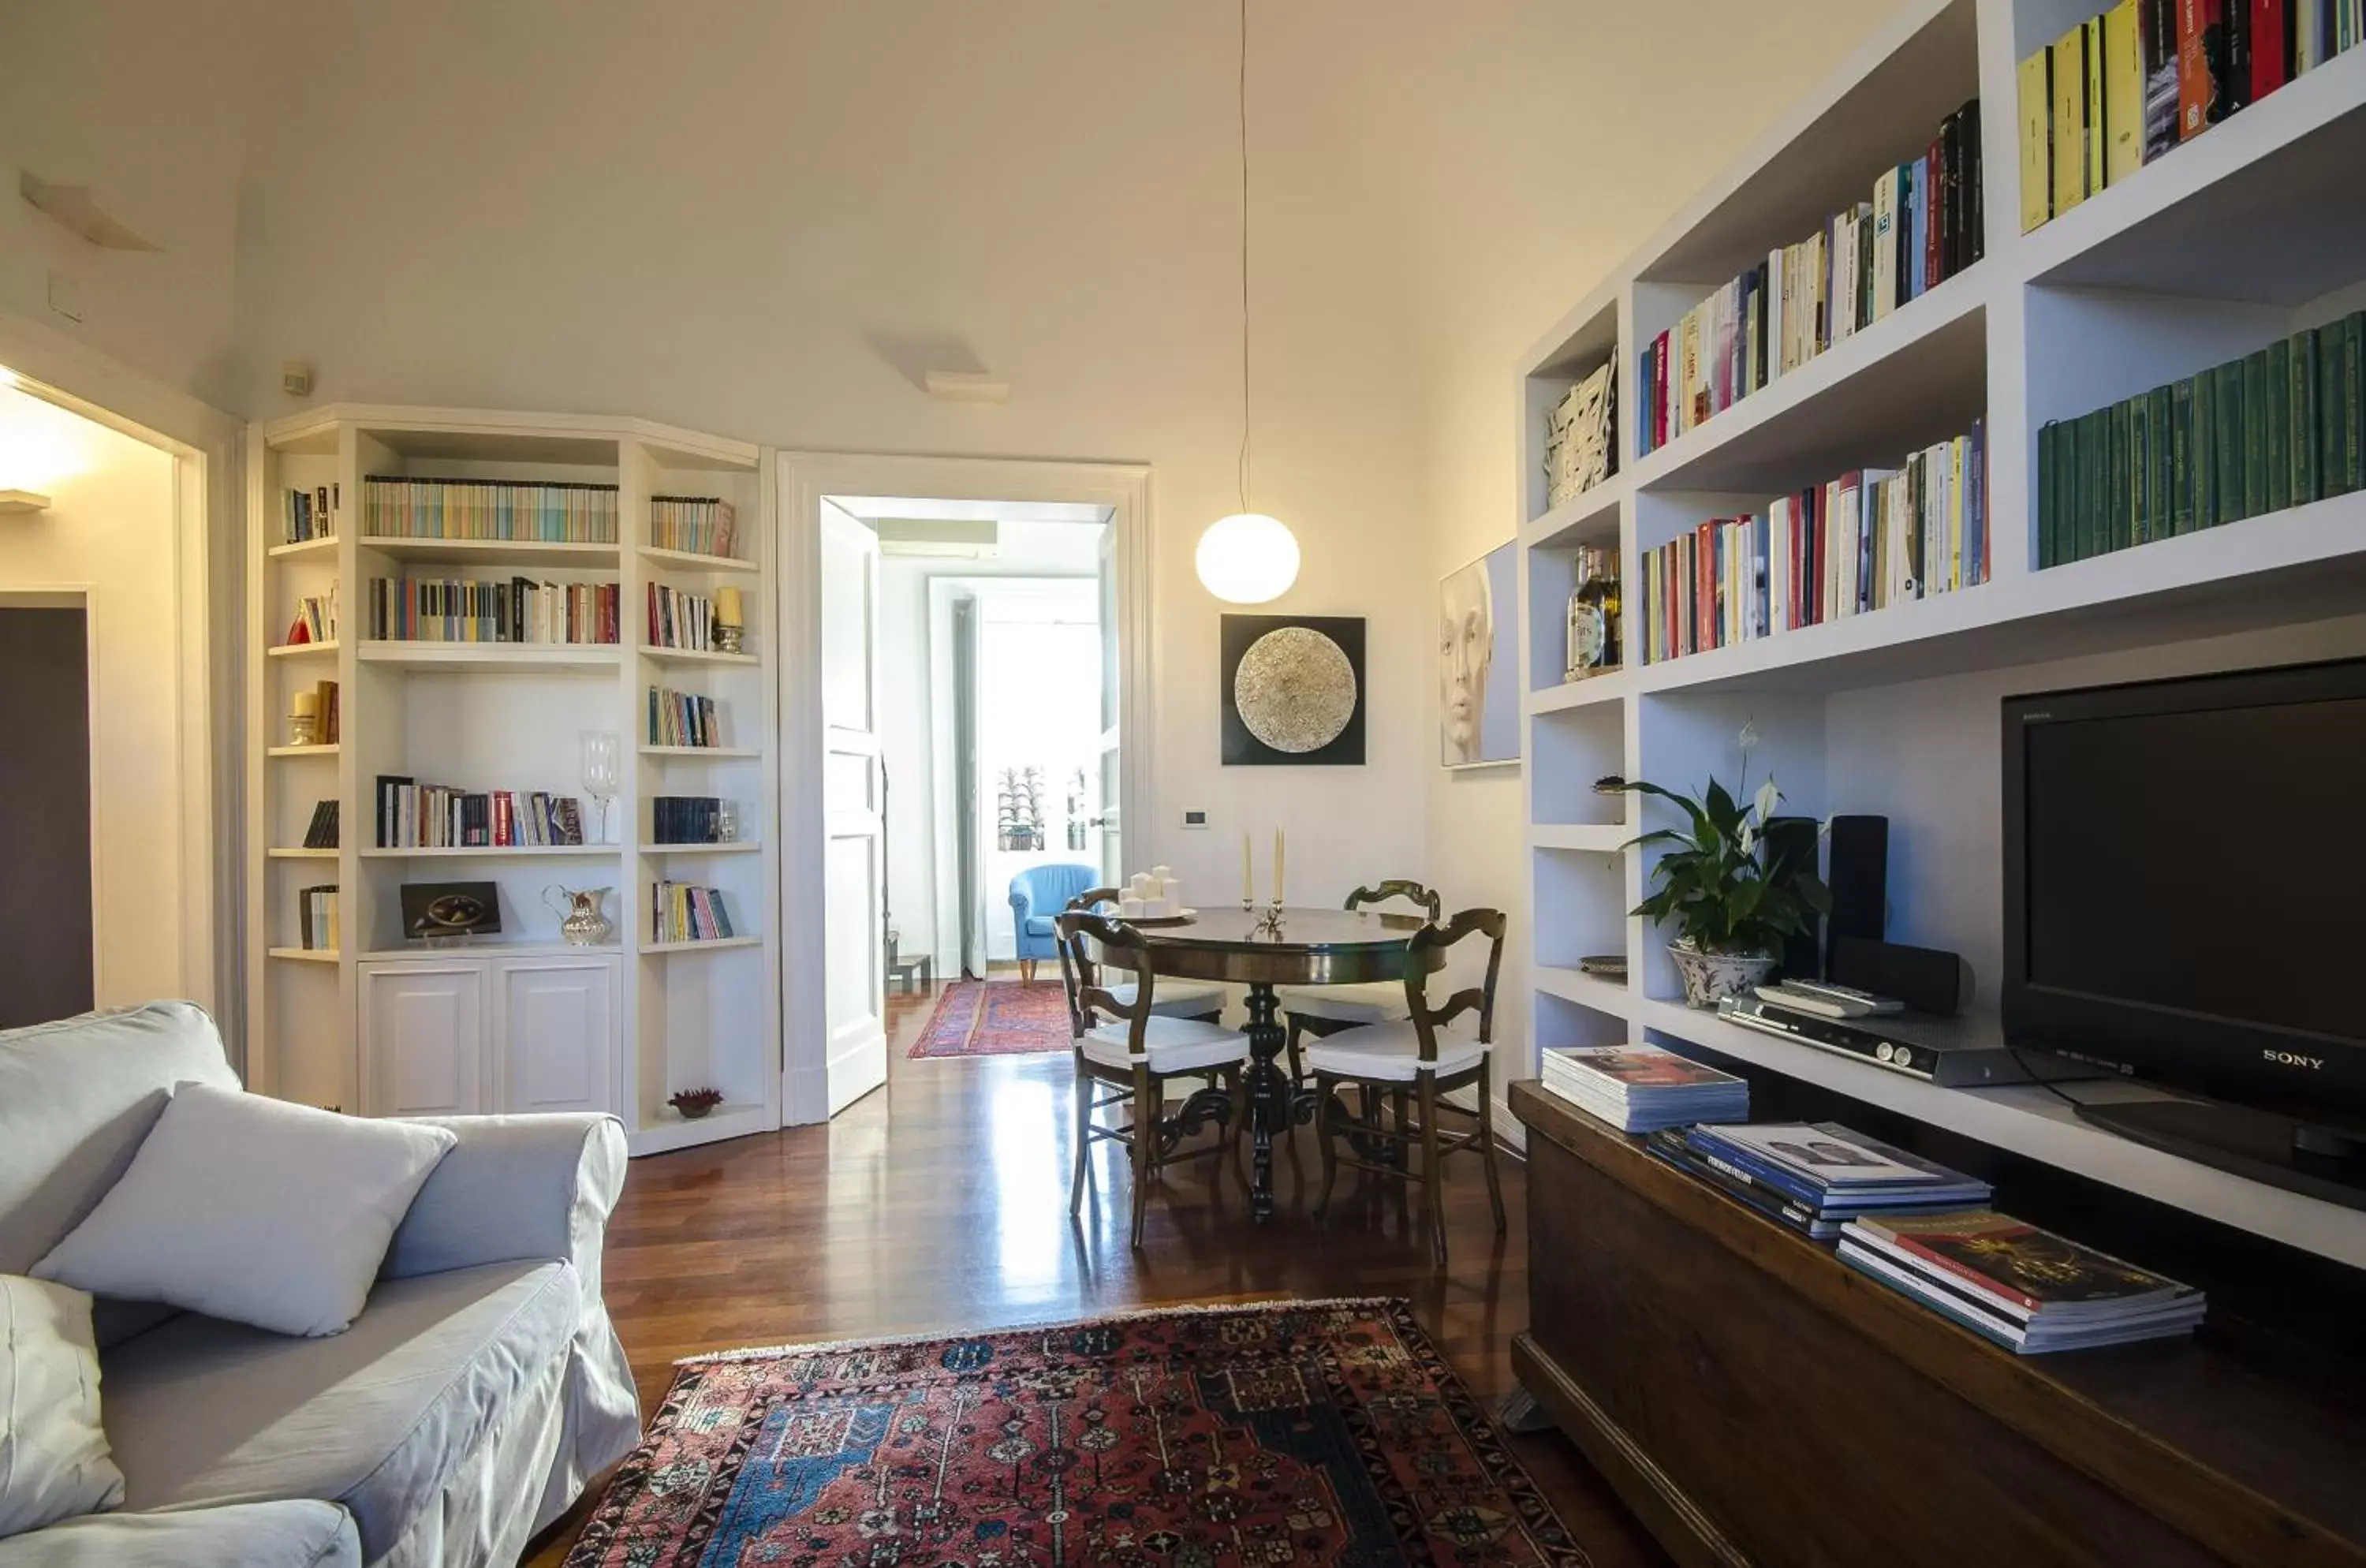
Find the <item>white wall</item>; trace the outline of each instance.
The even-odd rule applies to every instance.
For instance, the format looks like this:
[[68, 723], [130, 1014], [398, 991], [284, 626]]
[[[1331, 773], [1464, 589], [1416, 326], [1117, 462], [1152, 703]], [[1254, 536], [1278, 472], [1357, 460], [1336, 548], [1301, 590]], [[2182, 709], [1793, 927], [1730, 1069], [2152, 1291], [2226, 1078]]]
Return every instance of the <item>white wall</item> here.
[[172, 538], [174, 464], [168, 454], [13, 389], [0, 389], [0, 488], [30, 488], [51, 497], [45, 513], [0, 519], [0, 596], [55, 590], [83, 592], [93, 654], [91, 759], [96, 1002], [100, 1008], [210, 991], [211, 977], [185, 974], [180, 733], [181, 626]]

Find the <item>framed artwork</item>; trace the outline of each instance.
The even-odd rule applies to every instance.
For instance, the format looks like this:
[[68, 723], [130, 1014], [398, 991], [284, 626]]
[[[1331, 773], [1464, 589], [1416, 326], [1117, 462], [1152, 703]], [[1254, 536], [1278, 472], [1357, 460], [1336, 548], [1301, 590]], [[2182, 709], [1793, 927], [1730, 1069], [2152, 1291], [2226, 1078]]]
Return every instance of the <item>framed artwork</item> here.
[[1365, 618], [1225, 614], [1220, 618], [1222, 761], [1225, 765], [1362, 765], [1365, 761]]
[[1441, 702], [1441, 762], [1449, 768], [1516, 764], [1519, 755], [1517, 543], [1514, 539], [1448, 576], [1441, 582], [1440, 661]]

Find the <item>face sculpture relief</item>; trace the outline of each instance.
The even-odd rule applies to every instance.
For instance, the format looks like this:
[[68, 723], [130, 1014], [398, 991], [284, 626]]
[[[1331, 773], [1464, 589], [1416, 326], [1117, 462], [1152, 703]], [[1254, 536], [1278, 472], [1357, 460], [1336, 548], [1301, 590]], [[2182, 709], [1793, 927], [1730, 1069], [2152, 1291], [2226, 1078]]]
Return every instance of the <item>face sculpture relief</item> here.
[[1443, 583], [1440, 647], [1440, 671], [1446, 763], [1451, 764], [1480, 761], [1486, 690], [1493, 644], [1493, 610], [1491, 586], [1483, 559], [1455, 572]]

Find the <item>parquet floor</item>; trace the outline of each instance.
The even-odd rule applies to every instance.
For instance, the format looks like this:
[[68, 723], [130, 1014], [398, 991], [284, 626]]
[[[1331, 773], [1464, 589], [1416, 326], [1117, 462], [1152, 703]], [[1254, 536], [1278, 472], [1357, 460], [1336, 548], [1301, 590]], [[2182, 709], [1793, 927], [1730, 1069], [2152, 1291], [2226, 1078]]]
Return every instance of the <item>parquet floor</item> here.
[[[1493, 1236], [1479, 1166], [1467, 1155], [1451, 1163], [1447, 1184], [1450, 1263], [1436, 1270], [1385, 1184], [1343, 1190], [1327, 1229], [1308, 1217], [1319, 1166], [1310, 1136], [1299, 1147], [1304, 1190], [1279, 1161], [1281, 1212], [1268, 1227], [1253, 1227], [1235, 1176], [1210, 1190], [1211, 1161], [1182, 1168], [1152, 1200], [1143, 1251], [1126, 1246], [1128, 1176], [1108, 1145], [1080, 1224], [1066, 1210], [1072, 1155], [1070, 1061], [1066, 1055], [907, 1062], [903, 1056], [933, 1002], [928, 996], [891, 998], [890, 1083], [830, 1122], [635, 1161], [605, 1250], [606, 1298], [638, 1380], [645, 1413], [657, 1408], [676, 1358], [733, 1347], [995, 1327], [1169, 1303], [1387, 1293], [1411, 1299], [1425, 1329], [1474, 1391], [1489, 1398], [1509, 1386], [1508, 1338], [1527, 1321], [1523, 1168], [1505, 1163], [1510, 1235]], [[1551, 1432], [1513, 1444], [1600, 1568], [1666, 1562], [1567, 1440]], [[558, 1564], [572, 1527], [558, 1530], [527, 1561]]]

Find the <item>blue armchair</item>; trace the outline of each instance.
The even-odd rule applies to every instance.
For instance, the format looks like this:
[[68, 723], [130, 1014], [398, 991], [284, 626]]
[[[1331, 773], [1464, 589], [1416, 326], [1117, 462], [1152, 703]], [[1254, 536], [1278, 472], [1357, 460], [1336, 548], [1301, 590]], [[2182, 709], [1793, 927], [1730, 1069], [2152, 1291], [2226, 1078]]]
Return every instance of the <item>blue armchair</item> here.
[[1038, 960], [1057, 957], [1053, 919], [1076, 897], [1098, 885], [1099, 873], [1096, 867], [1080, 863], [1054, 863], [1031, 867], [1014, 875], [1008, 886], [1008, 900], [1012, 909], [1017, 955], [1023, 983], [1032, 983]]

